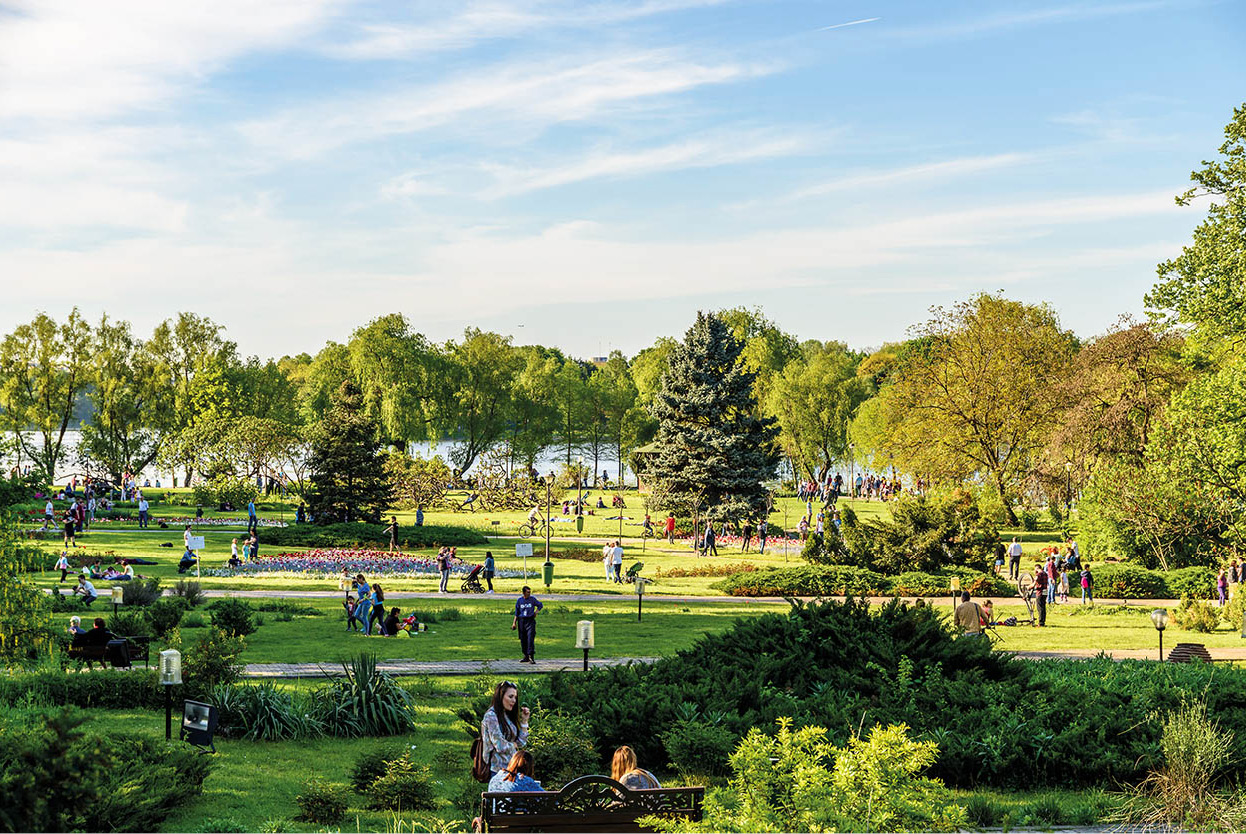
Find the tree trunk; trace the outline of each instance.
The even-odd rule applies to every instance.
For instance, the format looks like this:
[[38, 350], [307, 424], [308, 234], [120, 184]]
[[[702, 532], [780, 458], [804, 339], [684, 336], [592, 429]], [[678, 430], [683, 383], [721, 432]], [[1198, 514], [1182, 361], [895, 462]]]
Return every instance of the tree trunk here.
[[1004, 508], [1007, 522], [1010, 526], [1016, 528], [1019, 524], [1019, 520], [1010, 501], [1007, 496], [1005, 487], [1001, 473], [996, 472], [995, 477], [997, 493]]

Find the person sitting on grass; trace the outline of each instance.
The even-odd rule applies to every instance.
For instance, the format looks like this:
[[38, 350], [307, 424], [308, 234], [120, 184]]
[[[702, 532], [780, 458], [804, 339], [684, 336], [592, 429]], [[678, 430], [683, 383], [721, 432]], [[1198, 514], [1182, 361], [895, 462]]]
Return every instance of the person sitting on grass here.
[[623, 786], [632, 790], [657, 789], [661, 787], [660, 783], [652, 773], [638, 767], [635, 754], [631, 747], [625, 745], [620, 747], [615, 751], [612, 762], [611, 777], [616, 781], [620, 782]]
[[382, 635], [387, 636], [396, 636], [399, 630], [400, 624], [400, 609], [396, 607], [391, 608], [389, 616], [385, 619], [382, 625]]

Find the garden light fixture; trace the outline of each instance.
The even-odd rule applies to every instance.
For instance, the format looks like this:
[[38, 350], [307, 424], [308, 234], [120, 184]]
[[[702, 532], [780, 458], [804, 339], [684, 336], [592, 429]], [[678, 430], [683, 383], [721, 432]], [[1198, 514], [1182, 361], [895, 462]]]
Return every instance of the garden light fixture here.
[[1163, 659], [1163, 650], [1162, 646], [1163, 636], [1163, 632], [1166, 627], [1168, 616], [1166, 609], [1161, 609], [1157, 608], [1151, 612], [1150, 617], [1158, 633], [1159, 639], [1159, 658], [1162, 663]]

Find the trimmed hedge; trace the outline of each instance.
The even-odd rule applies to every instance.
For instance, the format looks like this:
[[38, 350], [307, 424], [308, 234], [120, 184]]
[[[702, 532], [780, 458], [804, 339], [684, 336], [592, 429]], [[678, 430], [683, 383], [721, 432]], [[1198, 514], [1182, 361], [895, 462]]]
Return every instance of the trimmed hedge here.
[[[304, 524], [278, 528], [264, 528], [258, 533], [261, 546], [331, 548], [371, 548], [388, 545], [389, 539], [385, 525], [360, 522], [348, 522], [325, 525]], [[452, 526], [425, 526], [401, 526], [398, 531], [398, 541], [405, 548], [422, 548], [446, 545], [453, 546], [484, 545], [489, 540], [474, 530]]]
[[912, 572], [890, 577], [862, 568], [843, 566], [807, 566], [794, 568], [773, 568], [735, 574], [711, 586], [734, 596], [945, 596], [950, 594], [950, 576], [960, 576], [962, 588], [977, 596], [1003, 596], [1016, 592], [1010, 583], [998, 577], [964, 568], [952, 568], [941, 574], [929, 574]]
[[[949, 567], [936, 574], [908, 572], [895, 576], [886, 576], [866, 569], [846, 566], [807, 566], [792, 568], [768, 568], [729, 576], [711, 587], [734, 596], [891, 596], [937, 597], [950, 595], [949, 578], [953, 575], [961, 576], [961, 587], [976, 597], [1015, 596], [1015, 587], [1003, 578], [961, 567]], [[1178, 599], [1187, 596], [1199, 599], [1215, 599], [1215, 569], [1199, 567], [1184, 568], [1167, 572], [1149, 570], [1132, 564], [1105, 564], [1091, 566], [1095, 598], [1156, 599]], [[1070, 575], [1070, 592], [1080, 591], [1080, 580], [1075, 572]]]
[[68, 674], [59, 670], [49, 670], [0, 676], [0, 703], [12, 704], [21, 703], [28, 697], [35, 702], [92, 709], [109, 709], [162, 708], [164, 696], [156, 670], [147, 671], [137, 668], [127, 671], [105, 670], [84, 674]]

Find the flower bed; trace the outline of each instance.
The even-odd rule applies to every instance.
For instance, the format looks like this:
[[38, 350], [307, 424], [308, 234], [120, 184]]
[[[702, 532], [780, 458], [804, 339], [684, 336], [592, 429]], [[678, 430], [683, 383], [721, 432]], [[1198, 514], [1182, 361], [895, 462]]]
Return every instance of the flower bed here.
[[[349, 549], [314, 549], [303, 553], [280, 553], [246, 562], [237, 568], [204, 569], [203, 574], [220, 577], [254, 575], [274, 575], [308, 577], [338, 577], [345, 568], [350, 574], [362, 573], [370, 577], [426, 575], [439, 575], [435, 558], [406, 555], [377, 550]], [[451, 574], [467, 575], [474, 564], [461, 561], [451, 566]], [[498, 570], [494, 578], [516, 578], [522, 576], [522, 570]]]

